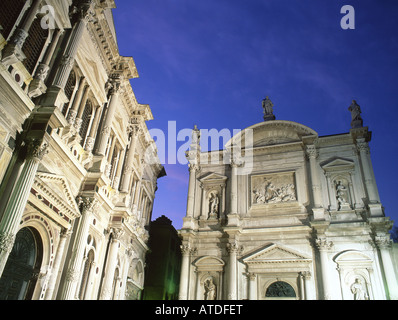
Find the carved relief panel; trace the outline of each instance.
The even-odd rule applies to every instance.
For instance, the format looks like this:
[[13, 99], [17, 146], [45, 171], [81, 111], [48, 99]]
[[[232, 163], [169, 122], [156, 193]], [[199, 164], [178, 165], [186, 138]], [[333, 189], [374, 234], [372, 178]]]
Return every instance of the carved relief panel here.
[[294, 172], [286, 172], [284, 173], [280, 173], [257, 175], [253, 175], [251, 178], [251, 184], [250, 197], [252, 206], [272, 204], [281, 203], [287, 203], [296, 202], [297, 198], [295, 176]]

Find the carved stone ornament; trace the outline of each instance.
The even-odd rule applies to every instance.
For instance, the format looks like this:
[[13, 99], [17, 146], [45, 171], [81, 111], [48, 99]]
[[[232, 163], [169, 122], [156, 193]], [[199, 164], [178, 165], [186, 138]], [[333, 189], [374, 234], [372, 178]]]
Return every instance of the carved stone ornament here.
[[78, 197], [76, 201], [82, 213], [91, 212], [93, 212], [97, 210], [99, 206], [99, 202], [97, 199], [88, 197]]
[[0, 252], [5, 252], [10, 253], [12, 250], [15, 239], [15, 235], [9, 233], [1, 232], [0, 235]]
[[307, 145], [306, 152], [307, 156], [310, 160], [312, 158], [316, 159], [318, 157], [318, 153], [319, 154], [317, 149], [315, 145], [309, 145], [308, 147]]
[[321, 250], [328, 250], [332, 248], [333, 246], [333, 242], [328, 240], [325, 238], [319, 238], [315, 240], [315, 243], [318, 249]]
[[265, 204], [284, 203], [297, 201], [295, 184], [294, 181], [294, 173], [286, 173], [284, 174], [279, 174], [256, 176], [252, 176], [252, 204]]
[[27, 148], [27, 157], [29, 158], [33, 158], [38, 160], [42, 160], [45, 155], [48, 154], [48, 144], [39, 139], [33, 139], [26, 142]]

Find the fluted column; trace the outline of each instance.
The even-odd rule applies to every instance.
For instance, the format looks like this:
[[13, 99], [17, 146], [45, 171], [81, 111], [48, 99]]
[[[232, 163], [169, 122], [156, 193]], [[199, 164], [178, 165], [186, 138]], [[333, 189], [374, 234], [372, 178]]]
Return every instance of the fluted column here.
[[72, 255], [70, 259], [64, 286], [61, 296], [61, 300], [73, 300], [77, 299], [77, 294], [78, 281], [83, 262], [85, 248], [89, 230], [91, 218], [94, 212], [98, 207], [98, 199], [80, 197], [78, 200], [79, 204], [81, 207], [81, 216], [72, 251]]
[[318, 151], [315, 145], [308, 145], [306, 149], [306, 153], [310, 163], [310, 169], [311, 185], [313, 200], [313, 204], [314, 206], [312, 210], [313, 212], [314, 220], [325, 220], [325, 210], [322, 206], [322, 198], [320, 182], [318, 171], [319, 166], [317, 163]]
[[239, 249], [238, 243], [235, 241], [227, 244], [227, 250], [229, 254], [229, 263], [228, 284], [228, 300], [236, 300], [237, 298], [237, 256]]
[[131, 184], [131, 179], [133, 171], [134, 162], [136, 147], [138, 141], [139, 135], [142, 131], [138, 122], [134, 120], [132, 120], [128, 128], [128, 132], [130, 135], [130, 145], [128, 150], [123, 173], [120, 190], [124, 193], [129, 193], [129, 188]]
[[395, 271], [394, 265], [391, 256], [391, 244], [392, 242], [389, 235], [384, 236], [377, 236], [375, 240], [376, 244], [380, 251], [381, 255], [384, 274], [386, 279], [387, 279], [386, 284], [388, 288], [388, 293], [390, 300], [398, 300], [398, 284], [396, 276]]
[[78, 15], [77, 20], [72, 29], [68, 42], [67, 46], [63, 54], [63, 58], [61, 63], [54, 78], [53, 86], [64, 89], [69, 76], [72, 69], [79, 45], [83, 35], [87, 23], [90, 10], [94, 0], [80, 0], [76, 11]]
[[370, 157], [370, 151], [368, 143], [362, 138], [357, 140], [357, 148], [359, 151], [360, 159], [362, 166], [364, 176], [365, 184], [370, 204], [376, 204], [380, 203], [379, 195], [377, 189]]
[[230, 206], [230, 214], [237, 214], [238, 212], [238, 190], [237, 175], [238, 165], [236, 162], [232, 162], [231, 165], [232, 170], [231, 171], [231, 192], [230, 197], [231, 201]]
[[188, 188], [187, 207], [187, 212], [186, 216], [190, 218], [193, 218], [194, 214], [194, 207], [195, 201], [194, 203], [195, 198], [196, 186], [196, 180], [197, 174], [199, 170], [199, 166], [196, 164], [189, 164], [189, 184]]
[[181, 245], [182, 259], [180, 278], [179, 299], [180, 300], [188, 300], [188, 292], [189, 280], [190, 258], [192, 250], [191, 246], [188, 244], [186, 245]]
[[102, 108], [101, 106], [97, 106], [95, 113], [94, 119], [91, 126], [89, 135], [86, 142], [85, 149], [88, 152], [92, 152], [94, 148], [96, 135], [97, 134], [98, 126], [102, 112], [101, 113]]
[[123, 232], [121, 229], [112, 229], [111, 238], [111, 243], [107, 260], [106, 264], [105, 275], [103, 286], [101, 294], [101, 300], [112, 300], [112, 290], [115, 271], [117, 264], [117, 258], [118, 250], [120, 242]]
[[71, 230], [64, 230], [61, 234], [59, 243], [51, 274], [51, 277], [49, 281], [48, 286], [46, 291], [45, 300], [52, 300], [53, 298], [54, 291], [58, 276], [62, 260], [64, 254], [65, 248], [66, 243], [71, 234]]
[[77, 116], [78, 108], [81, 103], [82, 98], [83, 94], [86, 89], [87, 82], [84, 76], [80, 80], [79, 86], [73, 102], [67, 116], [68, 121], [69, 125], [73, 126], [75, 122]]
[[329, 266], [328, 251], [333, 245], [333, 243], [325, 238], [319, 238], [317, 239], [316, 240], [316, 244], [320, 253], [320, 260], [322, 277], [323, 289], [323, 299], [325, 300], [329, 300], [332, 298], [331, 291], [330, 277], [328, 267]]
[[43, 157], [47, 152], [48, 145], [40, 140], [31, 140], [26, 142], [27, 144], [27, 157], [24, 166], [10, 197], [1, 220], [0, 223], [0, 278], [4, 270], [8, 257], [12, 250], [15, 240], [16, 234], [30, 193], [39, 164]]
[[74, 125], [77, 132], [79, 132], [80, 131], [83, 120], [82, 117], [87, 103], [88, 97], [90, 93], [90, 89], [89, 86], [86, 86], [84, 92], [83, 96], [81, 100], [79, 108]]
[[110, 100], [107, 112], [102, 129], [100, 133], [98, 147], [96, 153], [99, 155], [105, 156], [106, 149], [108, 141], [111, 131], [112, 124], [118, 103], [119, 96], [121, 89], [121, 79], [115, 79], [112, 83], [112, 87], [110, 96]]
[[256, 283], [257, 275], [254, 273], [248, 273], [247, 276], [249, 284], [249, 288], [248, 297], [249, 300], [257, 300], [257, 288]]
[[35, 76], [33, 80], [29, 86], [29, 97], [34, 98], [38, 97], [46, 92], [47, 88], [45, 85], [46, 78], [47, 79], [50, 68], [50, 62], [54, 55], [54, 53], [61, 35], [62, 35], [63, 31], [57, 29], [53, 32], [51, 42], [47, 51], [44, 59], [39, 65], [36, 71]]

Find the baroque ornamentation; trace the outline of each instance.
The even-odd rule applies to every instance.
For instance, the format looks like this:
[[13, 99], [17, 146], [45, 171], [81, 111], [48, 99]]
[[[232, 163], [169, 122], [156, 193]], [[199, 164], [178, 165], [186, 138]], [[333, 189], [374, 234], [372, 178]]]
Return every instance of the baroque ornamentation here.
[[279, 175], [275, 175], [252, 177], [252, 204], [267, 204], [287, 202], [297, 201], [296, 193], [296, 189], [294, 183], [294, 179], [293, 174], [283, 174]]
[[10, 253], [12, 250], [14, 243], [15, 239], [15, 235], [10, 233], [4, 232], [0, 232], [0, 252], [5, 252]]
[[306, 149], [306, 153], [308, 157], [308, 158], [312, 159], [310, 158], [316, 159], [318, 156], [318, 151], [315, 145], [308, 145]]
[[93, 212], [97, 210], [99, 206], [99, 202], [97, 199], [88, 197], [78, 197], [77, 199], [77, 203], [80, 208], [81, 212], [84, 213], [89, 212]]
[[28, 141], [27, 142], [27, 156], [38, 160], [42, 160], [44, 156], [45, 155], [49, 152], [48, 149], [48, 144], [39, 139], [33, 139]]
[[318, 249], [321, 250], [328, 250], [332, 248], [333, 246], [333, 242], [328, 240], [325, 238], [319, 238], [315, 240], [315, 243]]

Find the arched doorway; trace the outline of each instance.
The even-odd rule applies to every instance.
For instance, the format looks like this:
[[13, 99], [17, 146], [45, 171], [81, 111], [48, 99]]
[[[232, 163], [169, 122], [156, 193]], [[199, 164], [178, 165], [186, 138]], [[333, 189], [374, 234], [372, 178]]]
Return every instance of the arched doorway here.
[[38, 278], [43, 256], [43, 245], [39, 233], [34, 228], [23, 228], [17, 233], [14, 245], [8, 259], [0, 281], [0, 300], [31, 300], [33, 296], [34, 291]]

